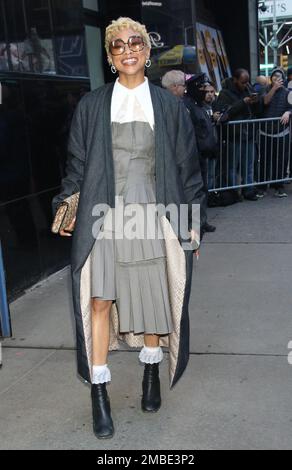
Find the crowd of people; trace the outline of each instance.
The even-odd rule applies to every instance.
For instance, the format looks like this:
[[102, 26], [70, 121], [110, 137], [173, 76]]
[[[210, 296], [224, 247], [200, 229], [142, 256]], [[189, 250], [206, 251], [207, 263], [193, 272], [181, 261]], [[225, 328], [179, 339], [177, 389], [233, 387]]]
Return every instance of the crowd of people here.
[[[186, 80], [184, 72], [177, 70], [168, 71], [162, 78], [162, 86], [181, 99], [189, 111], [193, 124], [199, 152], [202, 177], [210, 206], [219, 195], [214, 189], [226, 189], [226, 191], [220, 191], [222, 199], [224, 194], [233, 202], [247, 200], [256, 201], [266, 195], [268, 187], [274, 188], [276, 197], [288, 197], [283, 186], [292, 169], [290, 158], [291, 152], [291, 135], [290, 119], [292, 112], [292, 68], [288, 70], [287, 77], [283, 69], [277, 67], [272, 72], [270, 77], [261, 76], [257, 77], [255, 84], [251, 85], [249, 72], [244, 69], [237, 69], [232, 77], [223, 80], [221, 92], [217, 94], [214, 86], [208, 77], [202, 73], [192, 76]], [[215, 227], [207, 224], [204, 231], [214, 231]]]

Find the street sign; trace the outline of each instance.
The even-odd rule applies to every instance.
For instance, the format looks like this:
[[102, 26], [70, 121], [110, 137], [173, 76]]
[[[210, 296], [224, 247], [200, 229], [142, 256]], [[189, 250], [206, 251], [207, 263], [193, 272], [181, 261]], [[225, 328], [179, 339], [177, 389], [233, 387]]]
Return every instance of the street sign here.
[[[292, 19], [292, 0], [277, 0], [276, 3], [276, 16], [278, 19], [281, 18], [287, 18], [291, 17]], [[274, 12], [274, 1], [272, 0], [266, 0], [265, 3], [267, 9], [264, 13], [260, 8], [259, 11], [259, 21], [273, 20]]]

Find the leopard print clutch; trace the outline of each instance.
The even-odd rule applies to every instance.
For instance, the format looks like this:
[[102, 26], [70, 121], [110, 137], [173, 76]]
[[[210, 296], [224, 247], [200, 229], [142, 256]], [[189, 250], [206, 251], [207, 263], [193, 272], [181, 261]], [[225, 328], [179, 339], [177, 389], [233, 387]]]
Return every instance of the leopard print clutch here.
[[74, 194], [69, 197], [65, 198], [58, 208], [51, 227], [51, 231], [56, 234], [57, 234], [62, 230], [67, 228], [71, 223], [76, 215], [77, 211], [80, 193], [79, 192]]

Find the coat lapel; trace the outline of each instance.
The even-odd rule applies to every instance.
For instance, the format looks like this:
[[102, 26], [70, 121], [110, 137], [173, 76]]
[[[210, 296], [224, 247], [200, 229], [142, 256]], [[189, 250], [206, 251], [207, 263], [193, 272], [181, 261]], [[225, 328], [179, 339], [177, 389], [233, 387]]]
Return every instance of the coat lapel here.
[[115, 201], [115, 192], [114, 171], [114, 167], [112, 145], [111, 122], [111, 103], [114, 85], [112, 82], [106, 89], [104, 97], [104, 101], [101, 107], [101, 112], [103, 112], [103, 124], [104, 140], [105, 162], [107, 181], [108, 193], [107, 198], [108, 204], [112, 207], [114, 207]]
[[156, 201], [161, 204], [165, 203], [165, 170], [164, 147], [164, 130], [163, 109], [163, 105], [159, 95], [157, 92], [157, 87], [149, 82], [149, 85], [153, 108], [154, 113], [154, 117], [155, 147], [155, 157], [156, 179]]

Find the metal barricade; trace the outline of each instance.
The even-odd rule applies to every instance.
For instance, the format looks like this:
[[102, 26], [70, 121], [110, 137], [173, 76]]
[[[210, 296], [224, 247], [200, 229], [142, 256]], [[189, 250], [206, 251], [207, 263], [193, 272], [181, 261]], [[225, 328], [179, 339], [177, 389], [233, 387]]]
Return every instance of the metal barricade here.
[[209, 192], [220, 191], [227, 189], [249, 188], [249, 187], [280, 183], [292, 180], [292, 119], [290, 119], [289, 124], [285, 126], [281, 124], [281, 118], [271, 118], [267, 119], [256, 119], [240, 121], [231, 121], [217, 126], [219, 141], [219, 155], [217, 159], [209, 160], [208, 165], [208, 184]]

